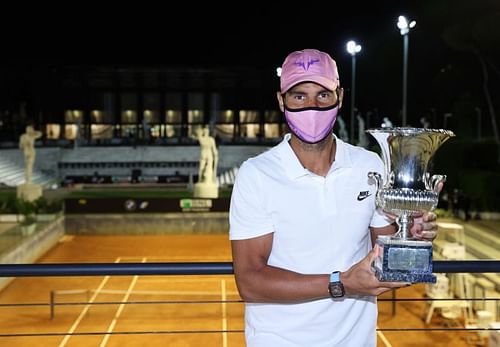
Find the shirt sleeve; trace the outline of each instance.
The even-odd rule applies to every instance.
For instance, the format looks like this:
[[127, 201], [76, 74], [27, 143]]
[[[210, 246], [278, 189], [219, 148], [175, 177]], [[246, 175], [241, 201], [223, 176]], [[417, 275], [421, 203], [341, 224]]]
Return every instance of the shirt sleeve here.
[[[388, 217], [381, 209], [377, 207], [374, 212], [370, 223], [370, 227], [376, 227], [374, 228], [384, 227], [393, 223], [395, 221]], [[375, 157], [374, 163], [373, 167], [376, 169], [372, 170], [381, 174], [383, 180], [387, 179], [385, 176], [385, 170], [383, 162], [379, 155], [373, 153]]]
[[242, 165], [238, 171], [233, 188], [231, 198], [229, 213], [229, 238], [233, 240], [248, 239], [264, 235], [274, 231], [271, 215], [265, 208], [265, 194], [259, 170], [251, 162], [247, 160]]
[[370, 223], [370, 227], [378, 228], [383, 227], [384, 227], [393, 223], [394, 221], [388, 217], [378, 208], [377, 208], [374, 213]]

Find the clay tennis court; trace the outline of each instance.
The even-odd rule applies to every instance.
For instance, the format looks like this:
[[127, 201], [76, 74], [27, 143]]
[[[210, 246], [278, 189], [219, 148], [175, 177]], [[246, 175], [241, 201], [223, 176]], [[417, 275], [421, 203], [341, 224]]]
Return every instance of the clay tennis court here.
[[[0, 293], [0, 346], [75, 346], [79, 347], [110, 346], [244, 346], [243, 325], [243, 306], [237, 293], [233, 275], [177, 276], [106, 276], [84, 277], [28, 277], [16, 279]], [[92, 262], [224, 262], [231, 261], [230, 244], [226, 234], [209, 235], [100, 236], [77, 236], [67, 235], [39, 261], [45, 263]], [[378, 346], [468, 346], [465, 338], [473, 336], [474, 332], [418, 331], [383, 331], [379, 332]], [[392, 316], [392, 302], [380, 301], [379, 328], [444, 328], [443, 323], [437, 313], [433, 318], [430, 326], [425, 326], [422, 319], [425, 309], [425, 302], [397, 302], [396, 316]], [[397, 291], [397, 297], [421, 298], [423, 294], [422, 284]], [[51, 291], [55, 302], [52, 319], [50, 301]]]

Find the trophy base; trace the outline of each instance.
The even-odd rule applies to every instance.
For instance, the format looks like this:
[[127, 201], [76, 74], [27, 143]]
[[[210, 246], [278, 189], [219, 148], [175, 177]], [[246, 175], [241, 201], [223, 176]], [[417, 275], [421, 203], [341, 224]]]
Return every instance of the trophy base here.
[[414, 240], [405, 240], [388, 236], [379, 236], [376, 242], [382, 250], [373, 265], [377, 278], [381, 281], [405, 282], [414, 283], [436, 283], [436, 276], [432, 274], [432, 242], [428, 241]]

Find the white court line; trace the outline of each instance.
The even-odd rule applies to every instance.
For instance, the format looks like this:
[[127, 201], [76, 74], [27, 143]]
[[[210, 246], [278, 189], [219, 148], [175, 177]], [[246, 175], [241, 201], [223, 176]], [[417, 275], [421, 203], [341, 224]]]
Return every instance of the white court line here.
[[[142, 291], [131, 291], [129, 295], [136, 295], [165, 296], [216, 296], [220, 296], [220, 290], [212, 291], [198, 291], [176, 290], [154, 291]], [[67, 295], [82, 294], [95, 291], [91, 290], [79, 289], [74, 289], [76, 290], [60, 291], [55, 292], [59, 295]], [[124, 290], [103, 290], [105, 289], [99, 291], [99, 294], [104, 295], [122, 295], [127, 294], [128, 291]], [[239, 296], [239, 292], [235, 291], [230, 291], [226, 290], [226, 296]]]
[[[94, 301], [99, 294], [99, 292], [104, 286], [107, 282], [109, 280], [110, 276], [105, 276], [89, 301], [89, 304], [85, 305], [85, 306], [82, 311], [68, 331], [64, 338], [59, 345], [59, 347], [64, 347], [70, 339], [71, 335], [76, 329], [80, 323], [83, 318], [86, 314], [91, 306], [90, 303], [94, 302]], [[115, 263], [119, 263], [120, 262], [120, 258], [118, 257], [115, 261]]]
[[213, 276], [210, 278], [202, 278], [201, 280], [199, 276], [186, 278], [181, 278], [169, 277], [171, 276], [169, 275], [164, 275], [166, 276], [170, 276], [167, 278], [157, 278], [159, 279], [151, 278], [141, 278], [141, 283], [172, 283], [170, 282], [177, 283], [200, 283], [200, 280], [204, 282], [211, 282], [218, 283], [220, 282], [220, 278], [213, 278]]
[[[111, 276], [105, 276], [86, 305], [67, 333], [67, 334], [61, 342], [58, 347], [64, 347], [67, 343], [83, 318], [87, 313], [98, 295], [107, 292], [116, 292], [112, 290], [102, 290]], [[227, 306], [226, 301], [228, 295], [239, 295], [239, 292], [229, 291], [226, 290], [226, 280], [222, 279], [204, 278], [202, 281], [211, 282], [221, 281], [222, 315], [223, 347], [227, 347]], [[121, 314], [125, 305], [122, 303], [128, 301], [130, 295], [136, 294], [132, 290], [138, 280], [139, 275], [134, 277], [126, 292], [122, 291], [125, 295], [115, 315], [115, 317], [109, 326], [106, 334], [99, 347], [104, 347], [109, 339], [110, 334], [113, 330], [116, 324], [117, 320]], [[152, 279], [146, 280], [141, 278], [141, 282], [175, 282], [179, 283], [186, 282], [200, 281], [200, 279], [190, 278], [178, 279], [170, 278], [165, 280], [161, 279], [157, 280]], [[183, 294], [192, 295], [219, 295], [218, 291], [214, 293], [205, 291], [165, 291], [169, 294], [181, 295]], [[115, 263], [119, 263], [126, 259], [138, 259], [138, 257], [118, 257], [115, 261]], [[145, 263], [148, 258], [147, 257], [142, 257], [140, 262]], [[177, 257], [180, 259], [184, 259], [189, 257]], [[192, 259], [199, 259], [199, 257], [192, 257]], [[149, 258], [150, 260], [155, 258]]]
[[[127, 302], [136, 283], [139, 277], [138, 275], [135, 275], [132, 280], [126, 292], [124, 297], [122, 299], [121, 303], [118, 308], [114, 318], [113, 319], [107, 330], [107, 334], [104, 337], [100, 345], [100, 347], [104, 347], [107, 343], [109, 339], [110, 335], [110, 333], [112, 333], [117, 322], [117, 320], [120, 316], [125, 306], [124, 302]], [[143, 258], [141, 262], [144, 263], [146, 262], [146, 258]]]
[[[129, 295], [158, 295], [156, 296], [165, 295], [172, 295], [179, 296], [186, 295], [184, 296], [195, 295], [220, 296], [220, 290], [214, 291], [186, 291], [188, 290], [171, 291], [165, 290], [167, 291], [132, 291]], [[123, 294], [126, 292], [124, 291], [115, 290], [111, 291], [106, 290], [101, 292], [101, 294]], [[237, 295], [240, 294], [236, 291], [227, 291], [225, 295]]]
[[[392, 345], [389, 341], [381, 331], [377, 331], [377, 334], [378, 336], [382, 341], [386, 347], [392, 347]], [[378, 327], [377, 328], [378, 330]]]
[[221, 297], [222, 305], [221, 303], [222, 313], [222, 333], [223, 347], [227, 347], [228, 342], [227, 339], [227, 317], [226, 302], [225, 302], [227, 298], [226, 291], [226, 282], [225, 280], [221, 280]]

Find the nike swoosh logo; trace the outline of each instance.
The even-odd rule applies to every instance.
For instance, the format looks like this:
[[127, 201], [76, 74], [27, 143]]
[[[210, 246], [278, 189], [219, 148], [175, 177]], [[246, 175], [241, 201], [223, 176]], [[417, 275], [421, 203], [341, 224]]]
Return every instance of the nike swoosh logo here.
[[358, 196], [357, 195], [357, 200], [360, 201], [362, 201], [372, 195], [367, 191], [363, 192], [360, 192]]

